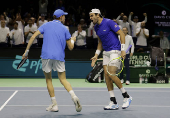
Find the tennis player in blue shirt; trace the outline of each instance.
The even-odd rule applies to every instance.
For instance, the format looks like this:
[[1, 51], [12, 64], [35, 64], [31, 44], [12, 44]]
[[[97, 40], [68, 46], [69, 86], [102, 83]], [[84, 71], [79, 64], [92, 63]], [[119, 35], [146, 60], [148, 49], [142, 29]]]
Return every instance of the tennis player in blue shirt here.
[[43, 34], [43, 42], [41, 54], [42, 64], [42, 69], [44, 73], [46, 79], [47, 87], [50, 97], [51, 97], [52, 105], [45, 109], [48, 111], [58, 111], [58, 108], [54, 92], [54, 88], [53, 87], [51, 74], [52, 70], [53, 68], [53, 70], [58, 72], [58, 76], [60, 80], [61, 83], [70, 94], [75, 105], [77, 113], [78, 112], [80, 112], [82, 108], [82, 107], [80, 104], [79, 98], [76, 96], [70, 84], [66, 79], [65, 68], [65, 59], [64, 61], [65, 56], [65, 52], [64, 52], [66, 44], [66, 42], [68, 47], [71, 51], [74, 47], [74, 42], [76, 41], [76, 37], [71, 37], [71, 35], [66, 27], [63, 25], [65, 21], [65, 15], [69, 14], [67, 13], [62, 10], [59, 9], [55, 11], [53, 15], [54, 19], [53, 21], [48, 22], [44, 24], [40, 27], [38, 29], [31, 38], [23, 55], [23, 59], [26, 58], [28, 58], [28, 56], [25, 56], [27, 50], [28, 52], [36, 36], [40, 35], [38, 34]]
[[[95, 26], [94, 27], [95, 30], [98, 37], [98, 46], [94, 57], [91, 58], [92, 61], [91, 66], [93, 67], [95, 63], [97, 60], [98, 56], [102, 50], [103, 49], [104, 49], [103, 54], [103, 66], [105, 77], [107, 87], [110, 94], [110, 101], [109, 105], [104, 107], [104, 110], [114, 110], [119, 108], [119, 106], [116, 100], [113, 90], [113, 82], [111, 81], [115, 81], [114, 82], [121, 91], [124, 98], [122, 108], [124, 109], [128, 108], [132, 100], [132, 97], [128, 95], [128, 94], [123, 87], [120, 80], [117, 76], [112, 76], [107, 73], [107, 65], [111, 59], [118, 58], [116, 57], [122, 56], [122, 58], [125, 58], [126, 54], [125, 49], [125, 36], [124, 34], [117, 24], [113, 21], [109, 19], [103, 18], [101, 14], [99, 9], [92, 9], [90, 13], [89, 13], [91, 21], [92, 21]], [[120, 42], [118, 36], [119, 34], [120, 36], [121, 44]]]

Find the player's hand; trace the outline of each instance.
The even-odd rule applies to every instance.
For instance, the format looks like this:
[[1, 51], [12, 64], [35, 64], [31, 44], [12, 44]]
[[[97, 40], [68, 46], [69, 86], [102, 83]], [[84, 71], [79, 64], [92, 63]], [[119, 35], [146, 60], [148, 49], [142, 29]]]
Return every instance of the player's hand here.
[[26, 58], [27, 60], [28, 56], [29, 55], [25, 56], [25, 52], [22, 56], [22, 59], [25, 59]]
[[16, 34], [14, 33], [13, 31], [12, 35]]
[[133, 56], [133, 53], [130, 53], [130, 57]]
[[121, 56], [124, 60], [126, 57], [126, 52], [125, 51], [121, 51]]
[[71, 38], [73, 39], [71, 40], [75, 40], [73, 41], [76, 42], [76, 36], [75, 36]]
[[89, 60], [92, 60], [91, 65], [91, 67], [95, 67], [94, 66], [97, 60], [98, 56], [96, 55]]
[[120, 16], [124, 16], [124, 13], [121, 13]]
[[130, 15], [133, 15], [133, 12], [130, 12]]

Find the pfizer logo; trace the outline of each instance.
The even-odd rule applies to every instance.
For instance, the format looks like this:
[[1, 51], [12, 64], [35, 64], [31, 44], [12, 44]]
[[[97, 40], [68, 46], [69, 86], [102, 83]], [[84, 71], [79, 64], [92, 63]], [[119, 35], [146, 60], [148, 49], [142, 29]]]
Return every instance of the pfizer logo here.
[[166, 11], [164, 9], [162, 12], [162, 15], [166, 15]]

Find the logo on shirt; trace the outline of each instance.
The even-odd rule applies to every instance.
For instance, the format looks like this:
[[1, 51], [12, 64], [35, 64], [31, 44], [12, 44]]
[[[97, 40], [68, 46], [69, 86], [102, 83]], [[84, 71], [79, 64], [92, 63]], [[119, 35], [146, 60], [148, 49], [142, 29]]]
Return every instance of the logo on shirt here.
[[117, 26], [118, 25], [113, 26], [116, 28]]
[[105, 31], [107, 30], [102, 30]]

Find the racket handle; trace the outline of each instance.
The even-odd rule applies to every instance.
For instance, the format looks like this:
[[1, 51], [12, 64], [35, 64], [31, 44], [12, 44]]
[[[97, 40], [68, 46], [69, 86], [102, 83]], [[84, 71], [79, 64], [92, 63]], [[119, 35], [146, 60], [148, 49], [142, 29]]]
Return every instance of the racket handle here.
[[29, 50], [28, 49], [25, 53], [25, 56], [29, 56], [28, 55]]
[[129, 45], [128, 49], [126, 50], [126, 54], [132, 46], [133, 45]]

